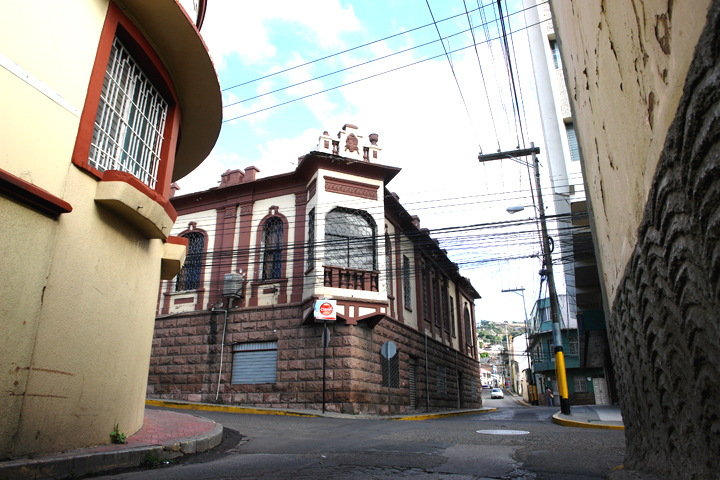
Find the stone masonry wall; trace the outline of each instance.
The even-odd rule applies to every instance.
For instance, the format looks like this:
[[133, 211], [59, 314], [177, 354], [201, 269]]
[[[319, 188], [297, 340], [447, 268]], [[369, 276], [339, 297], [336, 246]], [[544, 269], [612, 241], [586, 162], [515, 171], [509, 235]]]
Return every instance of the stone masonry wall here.
[[675, 119], [668, 132], [638, 234], [638, 242], [627, 266], [614, 301], [609, 329], [627, 439], [625, 468], [645, 470], [660, 478], [684, 479], [717, 478], [720, 468], [720, 383], [720, 253], [720, 1], [714, 0], [710, 9], [706, 25], [695, 51]]
[[[267, 407], [320, 409], [322, 398], [322, 362], [321, 325], [302, 325], [299, 305], [277, 307], [253, 307], [231, 312], [228, 318], [219, 400], [224, 403]], [[326, 409], [330, 411], [374, 414], [387, 413], [387, 387], [382, 387], [381, 345], [391, 339], [398, 347], [400, 388], [391, 388], [393, 414], [410, 412], [409, 370], [411, 357], [415, 359], [416, 377], [416, 411], [427, 411], [425, 356], [425, 337], [418, 332], [392, 320], [384, 319], [373, 330], [362, 324], [354, 326], [340, 323], [329, 326], [331, 337], [326, 359]], [[225, 317], [223, 312], [204, 311], [157, 318], [148, 383], [148, 397], [199, 402], [215, 402], [220, 364], [221, 339]], [[481, 407], [479, 369], [476, 361], [460, 353], [454, 351], [428, 337], [430, 411], [463, 408]], [[275, 384], [231, 385], [232, 343], [278, 341], [277, 379]], [[437, 392], [437, 365], [445, 368], [447, 392]], [[462, 394], [458, 397], [458, 377], [455, 372], [461, 372]]]

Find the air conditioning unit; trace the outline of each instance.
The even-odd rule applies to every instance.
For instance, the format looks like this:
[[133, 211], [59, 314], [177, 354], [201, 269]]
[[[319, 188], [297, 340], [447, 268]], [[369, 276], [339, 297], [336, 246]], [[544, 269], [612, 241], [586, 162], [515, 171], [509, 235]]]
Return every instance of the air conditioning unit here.
[[241, 273], [229, 273], [224, 275], [223, 290], [223, 297], [238, 298], [244, 298], [244, 295], [242, 291], [245, 283], [245, 275]]

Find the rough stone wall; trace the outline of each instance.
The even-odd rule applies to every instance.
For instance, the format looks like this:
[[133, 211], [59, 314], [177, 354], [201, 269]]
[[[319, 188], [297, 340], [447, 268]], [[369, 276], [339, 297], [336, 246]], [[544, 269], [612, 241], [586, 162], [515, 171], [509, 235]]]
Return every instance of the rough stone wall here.
[[609, 325], [627, 440], [626, 467], [652, 472], [659, 478], [685, 479], [718, 478], [720, 463], [720, 301], [720, 1], [713, 1], [692, 61], [674, 121], [669, 128], [664, 148], [659, 160], [638, 234], [638, 241], [617, 291]]
[[[320, 409], [322, 398], [322, 361], [321, 326], [302, 326], [300, 307], [295, 306], [247, 308], [230, 314], [228, 320], [219, 398], [223, 403], [285, 408]], [[340, 324], [330, 326], [331, 338], [326, 354], [326, 410], [348, 413], [387, 413], [387, 387], [382, 387], [381, 345], [391, 339], [398, 347], [400, 388], [391, 388], [393, 413], [410, 412], [409, 368], [411, 356], [416, 360], [416, 411], [427, 411], [424, 336], [413, 329], [386, 318], [372, 329], [362, 324], [356, 326]], [[158, 318], [156, 322], [148, 384], [148, 397], [199, 402], [215, 402], [220, 361], [220, 344], [225, 317], [223, 312], [211, 313], [206, 311]], [[461, 408], [476, 408], [481, 406], [478, 362], [458, 352], [456, 364], [455, 351], [428, 337], [430, 411], [458, 408], [457, 371], [462, 372], [462, 394], [460, 398]], [[231, 385], [232, 343], [277, 341], [278, 353], [276, 384]], [[447, 393], [437, 393], [437, 365], [445, 366]], [[471, 390], [473, 376], [477, 387], [474, 399]]]

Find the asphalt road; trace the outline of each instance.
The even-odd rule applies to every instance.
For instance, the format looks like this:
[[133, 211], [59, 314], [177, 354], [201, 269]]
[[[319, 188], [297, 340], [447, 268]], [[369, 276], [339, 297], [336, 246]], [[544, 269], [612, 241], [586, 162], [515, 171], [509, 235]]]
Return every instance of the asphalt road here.
[[[187, 456], [182, 462], [150, 470], [127, 472], [100, 478], [145, 479], [186, 479], [190, 480], [244, 478], [303, 479], [327, 478], [340, 479], [382, 479], [391, 478], [434, 479], [529, 479], [577, 480], [602, 479], [607, 471], [623, 463], [625, 432], [619, 431], [564, 427], [552, 423], [551, 418], [558, 407], [525, 407], [507, 394], [505, 399], [490, 400], [490, 390], [483, 390], [483, 406], [499, 408], [493, 412], [422, 421], [398, 421], [253, 415], [207, 412], [198, 413], [221, 423], [228, 431], [222, 444], [212, 452]], [[498, 431], [492, 434], [477, 431]]]

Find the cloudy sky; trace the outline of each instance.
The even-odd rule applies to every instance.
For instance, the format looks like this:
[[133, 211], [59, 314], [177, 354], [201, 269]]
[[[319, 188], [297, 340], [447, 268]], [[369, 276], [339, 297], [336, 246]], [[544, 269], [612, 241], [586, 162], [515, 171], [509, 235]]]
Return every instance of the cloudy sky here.
[[[333, 0], [254, 2], [213, 0], [209, 5], [202, 33], [216, 65], [223, 93], [225, 122], [213, 154], [194, 172], [178, 182], [184, 194], [216, 186], [224, 170], [256, 165], [262, 177], [294, 170], [298, 157], [312, 150], [324, 129], [334, 136], [345, 123], [357, 125], [362, 136], [377, 132], [382, 150], [381, 163], [402, 168], [401, 172], [387, 187], [398, 194], [407, 211], [420, 217], [422, 226], [432, 230], [529, 218], [529, 210], [511, 217], [504, 210], [509, 206], [531, 204], [527, 168], [508, 160], [482, 164], [476, 159], [479, 151], [509, 150], [532, 142], [543, 147], [523, 18], [520, 0], [502, 1], [503, 7], [511, 15], [505, 29], [518, 32], [508, 36], [523, 131], [512, 114], [511, 92], [501, 40], [496, 1], [429, 0], [432, 15], [425, 0]], [[506, 230], [481, 229], [465, 234], [454, 232], [436, 235], [482, 296], [476, 303], [478, 320], [523, 321], [522, 298], [500, 290], [524, 287], [528, 312], [538, 294], [540, 261], [533, 258], [509, 260], [539, 253], [539, 240], [531, 234], [502, 235]], [[397, 34], [401, 35], [338, 55], [333, 54]], [[357, 82], [280, 106], [274, 106], [351, 82]], [[536, 227], [525, 225], [514, 230], [531, 231]], [[477, 52], [469, 28], [473, 25]]]

